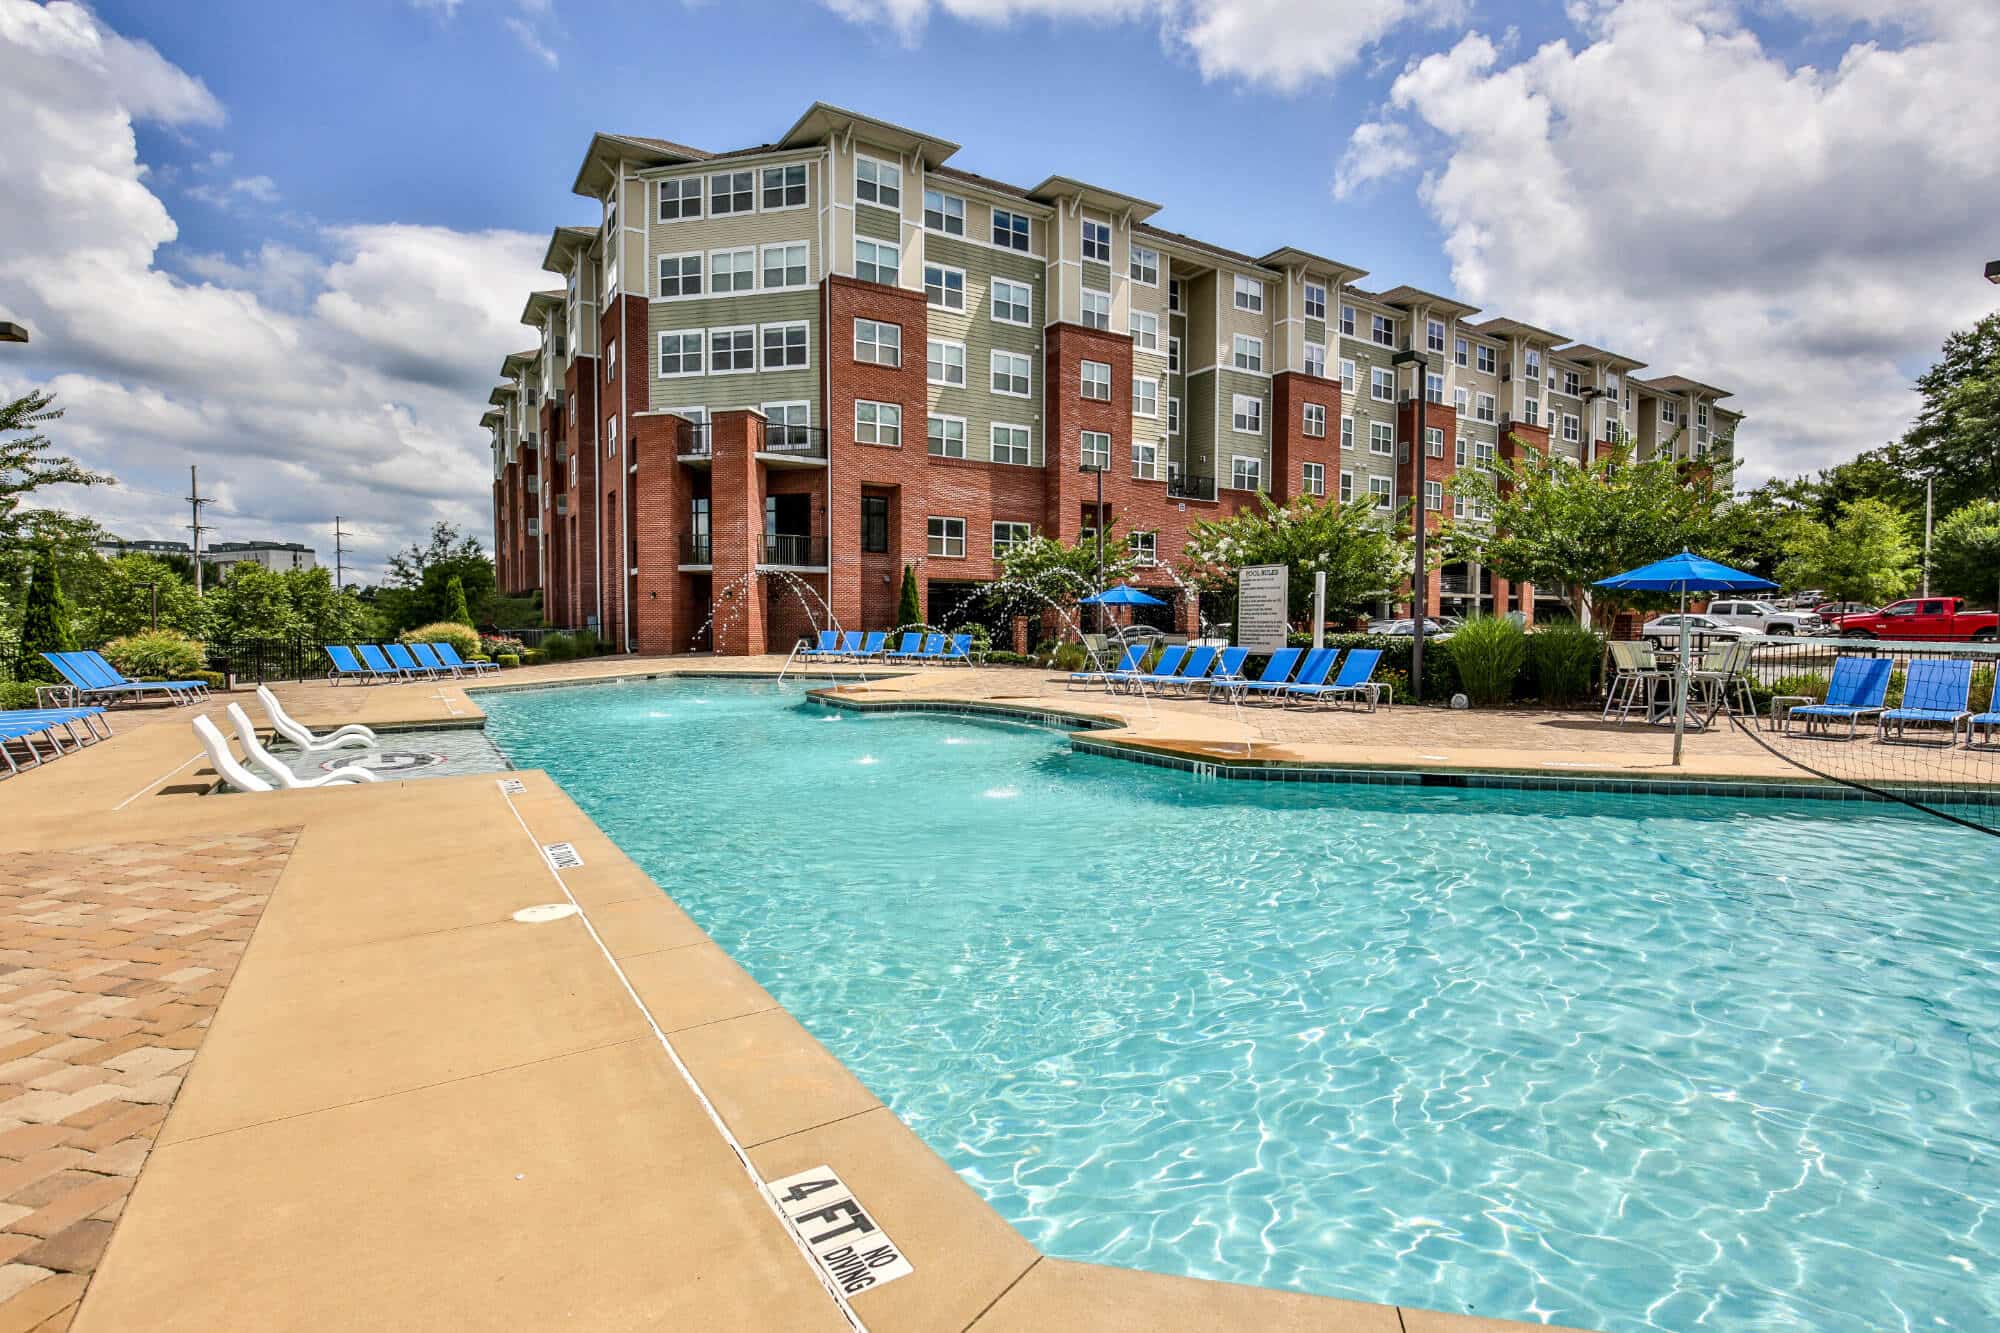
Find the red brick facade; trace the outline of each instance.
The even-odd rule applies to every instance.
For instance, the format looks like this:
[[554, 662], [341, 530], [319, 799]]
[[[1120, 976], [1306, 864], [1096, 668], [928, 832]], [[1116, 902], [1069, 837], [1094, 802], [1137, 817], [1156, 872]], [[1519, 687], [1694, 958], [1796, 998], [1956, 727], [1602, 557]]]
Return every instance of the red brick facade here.
[[[1271, 440], [1271, 475], [1266, 479], [1269, 495], [1281, 504], [1302, 493], [1305, 463], [1320, 464], [1325, 494], [1336, 497], [1340, 467], [1338, 435], [1342, 411], [1340, 382], [1296, 372], [1283, 372], [1273, 377]], [[1305, 409], [1308, 404], [1324, 408], [1319, 436], [1306, 434]]]

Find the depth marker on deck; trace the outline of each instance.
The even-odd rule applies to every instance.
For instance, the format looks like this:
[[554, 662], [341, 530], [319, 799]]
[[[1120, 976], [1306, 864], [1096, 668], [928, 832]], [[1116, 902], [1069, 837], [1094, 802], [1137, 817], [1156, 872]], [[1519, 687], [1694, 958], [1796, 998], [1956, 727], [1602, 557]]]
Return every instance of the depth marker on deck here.
[[552, 868], [559, 871], [583, 867], [584, 861], [571, 843], [567, 842], [543, 843], [543, 852]]

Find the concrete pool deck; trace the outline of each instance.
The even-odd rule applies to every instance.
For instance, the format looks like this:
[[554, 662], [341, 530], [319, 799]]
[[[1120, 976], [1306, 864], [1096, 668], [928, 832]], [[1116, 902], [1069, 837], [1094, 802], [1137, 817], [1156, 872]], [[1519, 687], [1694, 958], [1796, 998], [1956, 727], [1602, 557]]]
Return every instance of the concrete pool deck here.
[[[1177, 1278], [1043, 1258], [722, 951], [541, 772], [473, 776], [206, 799], [212, 780], [180, 709], [117, 710], [117, 737], [0, 784], [14, 856], [0, 905], [0, 1329], [336, 1327], [848, 1328], [848, 1319], [757, 1184], [827, 1164], [913, 1264], [910, 1276], [852, 1296], [851, 1310], [870, 1329], [1330, 1329], [1366, 1333], [1472, 1333], [1514, 1324]], [[1486, 715], [1399, 708], [1375, 715], [1255, 713], [1249, 740], [1259, 758], [1349, 764], [1443, 763], [1574, 775], [1573, 761], [1655, 776], [1666, 756], [1656, 728], [1591, 728], [1575, 715]], [[1243, 745], [1233, 709], [1067, 692], [1037, 671], [957, 668], [843, 688], [847, 703], [965, 702], [1129, 722], [1127, 740], [1173, 750]], [[307, 725], [477, 726], [478, 685], [284, 686], [279, 694]], [[777, 662], [601, 659], [508, 673], [500, 686], [657, 674], [769, 672]], [[1780, 765], [1739, 736], [1694, 737], [1691, 773], [1770, 779]], [[574, 903], [576, 913], [536, 924], [514, 920], [522, 908]], [[542, 847], [567, 841], [582, 864], [556, 871]]]

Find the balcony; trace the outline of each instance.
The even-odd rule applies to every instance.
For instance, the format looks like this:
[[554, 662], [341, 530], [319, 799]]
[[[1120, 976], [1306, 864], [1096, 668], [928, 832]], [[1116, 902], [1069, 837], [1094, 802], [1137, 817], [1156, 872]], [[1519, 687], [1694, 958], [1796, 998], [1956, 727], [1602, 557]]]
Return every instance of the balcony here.
[[1216, 498], [1216, 479], [1212, 476], [1193, 475], [1170, 469], [1167, 485], [1168, 498], [1189, 499], [1213, 502]]
[[829, 454], [825, 428], [768, 422], [759, 423], [756, 449], [759, 454], [768, 456], [767, 461], [814, 463], [824, 462]]
[[679, 564], [683, 567], [712, 565], [712, 538], [710, 534], [689, 532], [681, 536]]
[[676, 449], [677, 456], [681, 461], [696, 463], [704, 466], [711, 460], [713, 452], [711, 426], [705, 422], [683, 422], [680, 427]]
[[797, 568], [824, 569], [827, 563], [826, 544], [824, 538], [816, 538], [806, 534], [768, 533], [762, 535], [761, 565]]

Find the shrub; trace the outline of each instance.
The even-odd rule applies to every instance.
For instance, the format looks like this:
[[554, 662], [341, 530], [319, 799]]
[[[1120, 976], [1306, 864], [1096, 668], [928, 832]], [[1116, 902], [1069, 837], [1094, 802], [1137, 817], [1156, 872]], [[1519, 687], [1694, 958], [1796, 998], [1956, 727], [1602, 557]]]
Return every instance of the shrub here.
[[1572, 621], [1541, 625], [1528, 638], [1528, 655], [1536, 691], [1543, 704], [1560, 705], [1590, 697], [1603, 656], [1603, 642], [1595, 632]]
[[406, 632], [400, 636], [402, 642], [449, 643], [461, 657], [470, 657], [480, 652], [482, 640], [479, 634], [469, 626], [448, 621], [442, 621], [425, 625]]
[[994, 650], [987, 653], [983, 661], [987, 665], [1033, 666], [1037, 662], [1032, 656], [1020, 654], [1007, 650]]
[[167, 631], [134, 634], [113, 640], [102, 649], [104, 657], [128, 677], [135, 679], [190, 679], [207, 668], [205, 647], [201, 642]]
[[1773, 680], [1767, 688], [1770, 696], [1800, 696], [1808, 698], [1816, 703], [1824, 701], [1828, 686], [1828, 679], [1823, 673], [1791, 673]]
[[1511, 618], [1480, 616], [1465, 621], [1448, 640], [1449, 656], [1456, 667], [1462, 687], [1475, 706], [1494, 706], [1508, 702], [1528, 656], [1528, 636]]
[[481, 635], [478, 652], [490, 660], [496, 660], [503, 655], [513, 655], [518, 656], [524, 652], [525, 646], [520, 639], [509, 636], [489, 636]]
[[584, 629], [576, 632], [572, 637], [573, 655], [577, 657], [588, 657], [598, 655], [607, 651], [607, 645], [594, 630]]
[[571, 636], [565, 633], [547, 635], [540, 641], [539, 650], [542, 660], [552, 662], [566, 661], [577, 655], [576, 643]]
[[[1380, 680], [1395, 679], [1395, 699], [1400, 702], [1412, 698], [1409, 688], [1414, 642], [1412, 637], [1352, 633], [1338, 634], [1329, 633], [1323, 641], [1326, 647], [1350, 651], [1357, 648], [1374, 648], [1383, 653], [1374, 678]], [[1423, 679], [1425, 702], [1445, 703], [1460, 687], [1460, 679], [1451, 650], [1452, 640], [1438, 640], [1426, 637]], [[1310, 645], [1310, 635], [1305, 635], [1301, 644]]]
[[36, 553], [26, 594], [21, 629], [19, 660], [21, 674], [28, 679], [55, 683], [62, 679], [53, 667], [40, 653], [74, 651], [78, 647], [71, 628], [70, 608], [62, 594], [53, 545], [44, 543]]
[[521, 656], [511, 653], [505, 653], [497, 657], [497, 663], [502, 669], [514, 668], [521, 665]]
[[35, 707], [37, 703], [36, 684], [30, 680], [16, 682], [0, 682], [0, 709], [22, 709]]
[[1047, 662], [1055, 670], [1073, 672], [1085, 669], [1088, 659], [1087, 653], [1082, 643], [1067, 642], [1056, 645]]
[[518, 655], [520, 662], [524, 665], [533, 665], [545, 660], [542, 651], [538, 649], [524, 649]]

